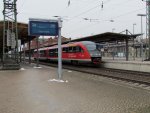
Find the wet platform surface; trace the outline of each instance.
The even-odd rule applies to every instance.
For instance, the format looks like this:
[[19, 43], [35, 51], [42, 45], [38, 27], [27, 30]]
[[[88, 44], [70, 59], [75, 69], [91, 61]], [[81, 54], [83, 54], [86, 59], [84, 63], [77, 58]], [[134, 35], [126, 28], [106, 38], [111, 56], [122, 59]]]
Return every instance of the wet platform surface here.
[[132, 85], [111, 79], [83, 73], [72, 71], [67, 70], [63, 70], [63, 79], [69, 81], [64, 83], [52, 82], [47, 81], [50, 79], [56, 78], [57, 72], [57, 68], [42, 66], [44, 68], [36, 69], [32, 66], [24, 65], [22, 70], [4, 71], [0, 71], [0, 113], [150, 113], [150, 89], [145, 89], [133, 84]]

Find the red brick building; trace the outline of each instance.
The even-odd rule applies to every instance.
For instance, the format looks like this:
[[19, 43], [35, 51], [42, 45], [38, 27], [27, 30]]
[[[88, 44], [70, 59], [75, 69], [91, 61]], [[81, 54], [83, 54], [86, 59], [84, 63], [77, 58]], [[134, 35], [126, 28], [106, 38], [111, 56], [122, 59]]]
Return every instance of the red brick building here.
[[[44, 47], [51, 46], [49, 45], [57, 44], [58, 40], [58, 37], [51, 37], [49, 38], [39, 38], [39, 48]], [[37, 48], [37, 43], [36, 39], [34, 39], [31, 41], [31, 44], [30, 48], [33, 49]], [[66, 38], [62, 36], [62, 42], [70, 41], [72, 39], [70, 38]], [[29, 47], [29, 43], [27, 43], [26, 47], [25, 45], [25, 49], [26, 51]], [[23, 50], [24, 50], [24, 49], [23, 48]]]

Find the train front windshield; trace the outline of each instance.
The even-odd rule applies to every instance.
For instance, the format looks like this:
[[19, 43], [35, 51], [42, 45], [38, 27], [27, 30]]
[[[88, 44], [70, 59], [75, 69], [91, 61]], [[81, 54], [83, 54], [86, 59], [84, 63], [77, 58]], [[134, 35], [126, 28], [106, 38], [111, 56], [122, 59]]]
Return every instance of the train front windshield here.
[[93, 42], [83, 42], [90, 54], [92, 58], [97, 58], [101, 57], [101, 45], [97, 44]]
[[90, 44], [86, 45], [86, 46], [89, 51], [96, 50], [96, 45], [94, 44]]
[[99, 50], [100, 52], [101, 46], [99, 45], [94, 43], [92, 44], [87, 44], [86, 46], [88, 50], [88, 51], [92, 51]]

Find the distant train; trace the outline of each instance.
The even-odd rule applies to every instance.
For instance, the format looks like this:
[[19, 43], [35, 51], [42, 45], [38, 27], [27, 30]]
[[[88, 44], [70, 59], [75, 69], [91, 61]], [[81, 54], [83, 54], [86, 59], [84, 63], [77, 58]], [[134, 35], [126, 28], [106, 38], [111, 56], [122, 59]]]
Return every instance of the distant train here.
[[[86, 63], [95, 64], [97, 65], [101, 63], [102, 57], [99, 44], [93, 43], [95, 42], [87, 41], [82, 41], [80, 42], [74, 42], [66, 44], [63, 44], [62, 47], [62, 62], [69, 62], [75, 65], [77, 65], [81, 63]], [[50, 61], [57, 61], [58, 59], [58, 46], [51, 46], [53, 47], [40, 48], [39, 51], [39, 60]], [[33, 56], [36, 61], [37, 57], [37, 51], [35, 48], [33, 55]]]

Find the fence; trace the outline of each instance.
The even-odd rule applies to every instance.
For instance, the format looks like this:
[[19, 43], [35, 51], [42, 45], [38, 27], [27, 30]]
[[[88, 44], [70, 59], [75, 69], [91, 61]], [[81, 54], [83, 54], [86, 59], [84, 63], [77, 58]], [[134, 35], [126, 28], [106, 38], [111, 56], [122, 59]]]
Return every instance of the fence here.
[[[119, 60], [126, 60], [126, 47], [125, 42], [121, 42], [119, 43], [109, 43], [105, 44], [101, 50], [102, 51], [102, 55], [103, 59]], [[148, 49], [146, 45], [146, 44], [137, 43], [133, 44], [134, 43], [130, 42], [128, 48], [129, 52], [128, 50], [128, 55], [129, 61], [135, 60], [139, 60], [140, 61], [144, 60], [148, 58]], [[142, 46], [143, 44], [143, 48]]]

